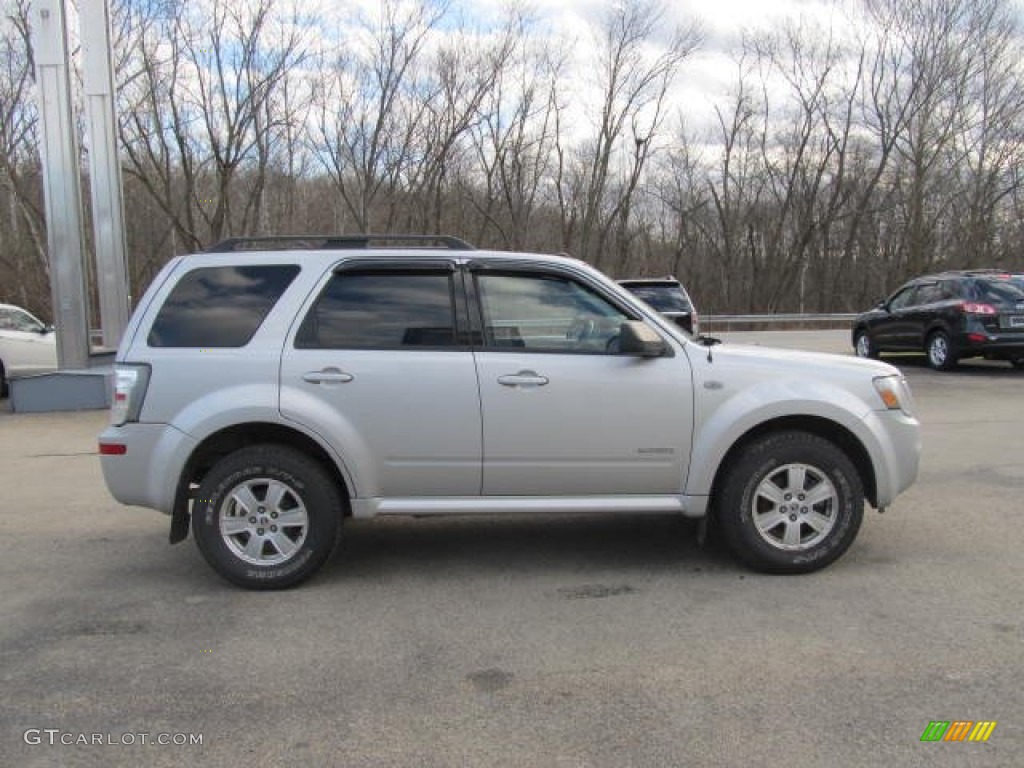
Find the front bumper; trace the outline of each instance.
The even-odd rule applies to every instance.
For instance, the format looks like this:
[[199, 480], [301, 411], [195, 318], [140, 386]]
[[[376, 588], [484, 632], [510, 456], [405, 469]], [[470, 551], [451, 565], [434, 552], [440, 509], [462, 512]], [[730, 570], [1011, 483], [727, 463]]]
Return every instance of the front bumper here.
[[875, 438], [877, 451], [872, 451], [874, 470], [876, 482], [876, 507], [881, 508], [889, 506], [898, 495], [912, 485], [918, 475], [921, 449], [920, 424], [917, 419], [898, 410], [870, 411], [864, 419], [865, 425]]

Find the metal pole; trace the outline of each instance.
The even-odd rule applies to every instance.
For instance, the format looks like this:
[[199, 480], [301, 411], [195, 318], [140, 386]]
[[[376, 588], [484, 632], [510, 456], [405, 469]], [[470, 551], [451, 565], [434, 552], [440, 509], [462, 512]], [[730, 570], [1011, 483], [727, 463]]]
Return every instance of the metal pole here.
[[110, 36], [108, 0], [81, 0], [79, 13], [90, 168], [90, 181], [101, 329], [103, 333], [103, 347], [116, 350], [129, 319], [129, 295], [126, 256], [122, 182], [116, 135], [116, 114]]
[[58, 364], [62, 369], [87, 367], [89, 355], [88, 314], [83, 267], [83, 234], [81, 224], [81, 187], [78, 149], [72, 112], [68, 70], [67, 28], [63, 0], [35, 0], [33, 33], [42, 140], [43, 175], [51, 288], [57, 337]]

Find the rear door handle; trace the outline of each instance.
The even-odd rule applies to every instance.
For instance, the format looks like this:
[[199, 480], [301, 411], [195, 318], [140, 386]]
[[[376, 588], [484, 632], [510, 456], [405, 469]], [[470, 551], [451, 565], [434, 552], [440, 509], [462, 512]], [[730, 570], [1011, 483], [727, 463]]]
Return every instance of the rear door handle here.
[[536, 387], [545, 385], [549, 382], [548, 378], [537, 373], [531, 370], [524, 370], [514, 374], [503, 375], [498, 377], [498, 382], [504, 386], [517, 387]]
[[302, 379], [307, 382], [317, 384], [337, 384], [350, 382], [354, 379], [353, 375], [344, 372], [337, 368], [329, 367], [321, 370], [308, 372], [302, 375]]

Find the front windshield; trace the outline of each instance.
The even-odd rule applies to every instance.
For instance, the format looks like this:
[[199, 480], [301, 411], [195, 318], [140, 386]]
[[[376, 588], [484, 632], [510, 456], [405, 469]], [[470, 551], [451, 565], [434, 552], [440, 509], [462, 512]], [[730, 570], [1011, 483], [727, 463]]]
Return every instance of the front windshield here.
[[692, 308], [689, 302], [678, 286], [671, 284], [639, 284], [627, 286], [632, 293], [660, 312], [691, 312]]

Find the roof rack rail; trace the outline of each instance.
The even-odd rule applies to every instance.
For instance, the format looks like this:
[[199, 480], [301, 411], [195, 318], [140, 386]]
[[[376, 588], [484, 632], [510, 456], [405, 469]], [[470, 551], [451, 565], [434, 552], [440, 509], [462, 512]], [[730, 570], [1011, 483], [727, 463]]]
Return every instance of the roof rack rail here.
[[375, 234], [355, 234], [353, 235], [330, 235], [237, 237], [225, 239], [205, 249], [204, 253], [228, 253], [233, 252], [284, 249], [327, 250], [368, 248], [371, 242], [378, 243], [383, 247], [394, 247], [401, 244], [409, 244], [453, 250], [475, 250], [474, 246], [457, 237], [442, 235]]

